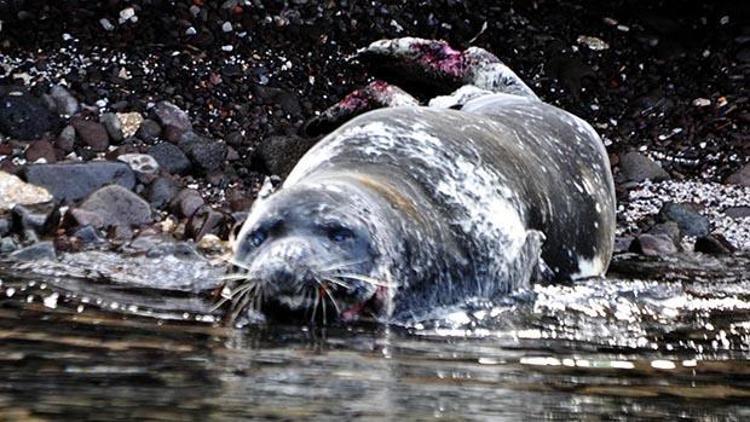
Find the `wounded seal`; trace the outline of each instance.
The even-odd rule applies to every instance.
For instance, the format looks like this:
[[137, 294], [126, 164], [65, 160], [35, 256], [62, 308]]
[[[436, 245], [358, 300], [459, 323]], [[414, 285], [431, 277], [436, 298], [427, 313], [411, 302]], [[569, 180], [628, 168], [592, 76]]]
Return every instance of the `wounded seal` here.
[[608, 157], [599, 136], [588, 123], [565, 111], [543, 102], [513, 72], [487, 51], [474, 47], [460, 53], [441, 41], [406, 38], [377, 42], [358, 52], [362, 61], [383, 63], [403, 73], [426, 76], [444, 86], [460, 88], [451, 95], [436, 97], [425, 107], [400, 88], [378, 81], [349, 96], [314, 120], [307, 128], [329, 127], [350, 119], [316, 144], [297, 164], [279, 190], [257, 200], [236, 239], [233, 262], [240, 270], [230, 278], [241, 281], [223, 291], [224, 301], [231, 303], [228, 319], [232, 321], [244, 311], [256, 311], [268, 317], [309, 321], [353, 320], [363, 317], [404, 324], [428, 316], [434, 308], [465, 303], [470, 299], [491, 299], [525, 287], [539, 278], [554, 281], [603, 276], [614, 249], [615, 195]]

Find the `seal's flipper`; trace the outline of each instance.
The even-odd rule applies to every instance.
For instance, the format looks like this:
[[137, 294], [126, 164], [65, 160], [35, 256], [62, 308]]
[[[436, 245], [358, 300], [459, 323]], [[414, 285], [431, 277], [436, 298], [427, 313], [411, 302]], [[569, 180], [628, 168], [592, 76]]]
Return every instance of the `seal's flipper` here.
[[358, 51], [354, 57], [367, 66], [376, 76], [390, 81], [412, 83], [432, 90], [431, 96], [449, 93], [465, 85], [473, 85], [481, 89], [496, 93], [504, 93], [522, 96], [538, 100], [533, 91], [511, 70], [494, 55], [481, 48], [472, 47], [462, 52], [452, 48], [446, 41], [407, 37], [395, 39], [377, 41]]
[[365, 112], [379, 108], [403, 106], [414, 106], [419, 105], [419, 101], [400, 88], [382, 81], [374, 81], [365, 87], [354, 91], [337, 103], [324, 111], [319, 115], [311, 119], [304, 125], [302, 130], [304, 135], [312, 137], [328, 133], [347, 121]]

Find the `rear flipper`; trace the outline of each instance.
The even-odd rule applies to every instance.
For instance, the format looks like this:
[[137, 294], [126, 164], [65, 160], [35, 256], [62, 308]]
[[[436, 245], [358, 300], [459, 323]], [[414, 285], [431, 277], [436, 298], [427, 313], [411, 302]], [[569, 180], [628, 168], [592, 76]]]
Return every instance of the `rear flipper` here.
[[382, 81], [374, 81], [365, 87], [354, 91], [338, 102], [307, 122], [303, 128], [304, 135], [315, 136], [330, 132], [348, 120], [362, 113], [379, 108], [403, 106], [414, 106], [419, 105], [419, 101], [398, 87]]
[[480, 89], [496, 93], [504, 93], [522, 96], [538, 100], [533, 91], [511, 70], [494, 55], [481, 48], [472, 47], [462, 52], [454, 49], [444, 41], [407, 37], [397, 39], [377, 41], [358, 51], [354, 57], [370, 68], [375, 75], [387, 80], [399, 82], [403, 81], [432, 89], [434, 94], [443, 94], [451, 92], [465, 85], [472, 85]]

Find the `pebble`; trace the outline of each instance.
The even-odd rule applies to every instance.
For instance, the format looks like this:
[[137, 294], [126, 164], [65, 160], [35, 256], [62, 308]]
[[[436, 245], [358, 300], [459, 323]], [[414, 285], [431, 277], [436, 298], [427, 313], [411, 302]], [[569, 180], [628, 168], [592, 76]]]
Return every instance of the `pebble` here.
[[162, 142], [149, 147], [148, 154], [152, 156], [162, 168], [171, 174], [182, 175], [186, 174], [190, 171], [191, 165], [190, 161], [180, 148], [173, 144], [166, 142]]
[[207, 173], [221, 169], [224, 165], [227, 154], [227, 145], [223, 143], [205, 138], [192, 132], [186, 132], [181, 138], [178, 146], [187, 156], [195, 166], [197, 170]]
[[577, 39], [577, 43], [584, 45], [590, 49], [596, 51], [600, 51], [604, 50], [609, 49], [609, 44], [597, 37], [592, 36], [580, 35]]
[[11, 253], [10, 258], [17, 261], [32, 261], [55, 260], [57, 256], [54, 245], [52, 241], [43, 241], [41, 242], [37, 242], [31, 245]]
[[51, 201], [53, 197], [45, 188], [24, 182], [16, 176], [0, 171], [0, 211], [7, 211], [13, 209], [17, 204], [28, 205], [44, 203]]
[[61, 85], [54, 85], [50, 91], [50, 95], [54, 101], [58, 113], [65, 116], [72, 116], [78, 112], [79, 108], [79, 102], [66, 88]]
[[94, 151], [101, 152], [106, 151], [109, 146], [109, 137], [106, 128], [100, 123], [82, 119], [73, 119], [71, 123], [75, 129], [78, 136], [83, 143], [88, 146]]
[[161, 133], [162, 129], [160, 125], [156, 121], [149, 119], [145, 119], [141, 124], [139, 130], [138, 128], [137, 137], [146, 142], [151, 142], [157, 140]]
[[115, 113], [120, 122], [124, 138], [129, 138], [134, 136], [137, 132], [141, 125], [144, 120], [143, 116], [137, 112], [130, 112], [126, 113]]
[[632, 151], [625, 154], [620, 157], [620, 176], [623, 182], [641, 182], [646, 180], [659, 181], [666, 180], [670, 178], [669, 174], [664, 170], [655, 162], [639, 152]]
[[54, 163], [56, 160], [56, 156], [54, 146], [49, 141], [43, 140], [39, 140], [31, 143], [24, 154], [28, 162], [35, 162]]
[[59, 224], [61, 215], [58, 206], [53, 203], [47, 203], [43, 204], [23, 205], [17, 205], [13, 208], [12, 213], [15, 227], [17, 231], [24, 233], [33, 232], [40, 236], [46, 236], [54, 233]]
[[704, 237], [700, 237], [696, 240], [694, 248], [695, 251], [714, 255], [727, 255], [732, 253], [737, 249], [727, 241], [723, 236], [713, 234]]
[[93, 162], [78, 163], [34, 164], [25, 166], [21, 171], [21, 177], [28, 182], [45, 188], [53, 195], [56, 200], [66, 203], [77, 201], [84, 198], [97, 189], [107, 184], [116, 184], [132, 190], [135, 186], [135, 175], [127, 164], [121, 162], [91, 161]]
[[159, 168], [158, 162], [151, 156], [147, 154], [131, 153], [118, 155], [117, 159], [128, 164], [133, 171], [144, 174], [154, 174], [158, 172]]
[[71, 125], [67, 125], [61, 132], [58, 136], [55, 141], [55, 147], [66, 153], [70, 153], [74, 150], [76, 138], [76, 133], [75, 128]]
[[630, 246], [630, 251], [647, 256], [661, 256], [674, 254], [678, 252], [678, 248], [667, 235], [662, 235], [642, 234], [633, 240]]
[[147, 198], [151, 206], [156, 209], [165, 209], [176, 196], [179, 191], [177, 184], [174, 181], [167, 177], [158, 177], [149, 187]]
[[189, 218], [205, 203], [199, 192], [193, 189], [184, 189], [177, 194], [177, 195], [170, 204], [170, 207], [174, 213], [183, 218]]
[[12, 91], [6, 95], [0, 95], [0, 133], [4, 134], [12, 138], [19, 140], [35, 140], [40, 138], [47, 132], [51, 131], [60, 126], [60, 122], [59, 117], [54, 115], [44, 104], [40, 99], [24, 92]]
[[138, 227], [152, 222], [151, 209], [148, 203], [130, 190], [118, 185], [110, 185], [101, 188], [93, 193], [80, 205], [80, 209], [92, 212], [97, 214], [103, 219], [105, 227], [119, 226], [130, 227]]
[[697, 209], [697, 205], [692, 203], [682, 203], [666, 202], [662, 207], [658, 215], [659, 219], [666, 222], [671, 221], [675, 222], [679, 227], [681, 232], [694, 237], [707, 236], [710, 231], [710, 223], [708, 218], [700, 213]]
[[746, 164], [739, 170], [728, 177], [725, 181], [725, 183], [729, 184], [742, 186], [746, 187], [750, 187], [750, 164]]
[[100, 121], [104, 126], [112, 141], [116, 143], [122, 142], [125, 138], [121, 121], [115, 113], [105, 113], [100, 116]]
[[169, 127], [173, 128], [183, 133], [192, 130], [192, 125], [188, 114], [173, 103], [166, 101], [161, 101], [154, 107], [154, 113], [162, 127], [166, 128]]
[[115, 28], [113, 24], [106, 18], [103, 18], [98, 21], [104, 30], [110, 32], [114, 30]]

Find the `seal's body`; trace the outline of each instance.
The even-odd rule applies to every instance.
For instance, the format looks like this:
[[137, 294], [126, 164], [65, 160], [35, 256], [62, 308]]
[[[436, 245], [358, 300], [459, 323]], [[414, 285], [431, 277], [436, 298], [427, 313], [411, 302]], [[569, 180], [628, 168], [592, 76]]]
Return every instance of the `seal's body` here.
[[316, 312], [321, 302], [346, 320], [368, 311], [392, 321], [404, 322], [424, 316], [437, 306], [461, 304], [470, 298], [492, 298], [527, 285], [533, 277], [544, 276], [554, 280], [601, 276], [606, 271], [613, 249], [615, 218], [614, 189], [607, 154], [598, 135], [586, 122], [533, 96], [482, 93], [462, 102], [460, 110], [416, 106], [379, 109], [360, 115], [324, 138], [301, 159], [279, 191], [256, 203], [238, 237], [236, 261], [244, 263], [249, 280], [266, 290], [267, 299], [260, 310], [282, 309], [283, 315], [297, 311]]

